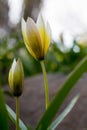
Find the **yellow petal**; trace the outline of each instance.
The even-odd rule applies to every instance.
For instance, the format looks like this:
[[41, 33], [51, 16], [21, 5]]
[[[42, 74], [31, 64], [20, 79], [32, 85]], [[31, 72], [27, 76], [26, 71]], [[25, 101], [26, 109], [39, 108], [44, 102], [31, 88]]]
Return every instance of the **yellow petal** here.
[[12, 89], [13, 84], [12, 80], [13, 81], [12, 69], [10, 69], [8, 78], [9, 84], [9, 85]]
[[39, 14], [36, 24], [37, 27], [41, 36], [43, 44], [43, 49], [44, 47], [44, 45], [45, 41], [44, 43], [45, 37], [45, 31], [44, 33], [45, 29], [45, 26], [44, 21], [41, 15]]
[[47, 25], [46, 30], [47, 28], [46, 34], [46, 38], [45, 43], [46, 41], [45, 48], [45, 52], [44, 50], [45, 56], [47, 52], [51, 41], [51, 30], [48, 22]]
[[36, 59], [36, 57], [29, 44], [29, 43], [26, 32], [26, 23], [24, 19], [22, 18], [21, 26], [22, 30], [22, 34], [24, 39], [24, 42], [28, 50], [32, 56]]
[[37, 58], [38, 59], [44, 58], [43, 57], [43, 53], [42, 40], [38, 30], [34, 22], [31, 18], [28, 18], [27, 21], [26, 25], [27, 35], [29, 43], [29, 45]]
[[22, 92], [24, 85], [24, 76], [23, 67], [20, 59], [18, 59], [16, 63], [13, 75], [13, 87], [12, 88], [14, 96], [20, 96]]
[[24, 40], [25, 43], [28, 44], [28, 41], [26, 33], [26, 23], [24, 19], [22, 18], [21, 26], [22, 30], [22, 33]]
[[45, 23], [42, 16], [40, 14], [39, 17], [38, 17], [36, 25], [37, 25], [39, 32], [42, 38], [43, 44], [43, 52], [45, 56], [46, 54], [50, 44], [50, 39], [51, 35], [49, 34], [51, 34], [49, 26], [47, 24], [47, 29]]
[[15, 58], [12, 64], [11, 68], [9, 72], [8, 81], [9, 79], [9, 84], [12, 90], [13, 82], [13, 74], [15, 69], [16, 63], [16, 61]]

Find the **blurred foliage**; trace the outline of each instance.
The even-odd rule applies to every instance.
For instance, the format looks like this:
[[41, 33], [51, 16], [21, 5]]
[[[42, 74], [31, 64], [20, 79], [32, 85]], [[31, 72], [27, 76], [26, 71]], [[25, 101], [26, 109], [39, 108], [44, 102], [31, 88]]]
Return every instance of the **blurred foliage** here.
[[51, 46], [48, 54], [46, 58], [47, 58], [46, 63], [47, 70], [50, 71], [54, 72], [58, 71], [66, 73], [69, 73], [72, 69], [73, 71], [73, 69], [76, 65], [77, 64], [78, 64], [81, 59], [87, 54], [87, 47], [83, 47], [79, 45], [76, 41], [77, 40], [73, 40], [73, 46], [69, 49], [65, 48], [68, 50], [64, 51], [66, 50], [61, 50], [65, 47], [61, 45], [63, 44], [60, 45], [62, 46], [61, 48], [59, 44], [61, 43], [56, 43], [54, 42]]
[[[41, 68], [39, 62], [34, 59], [27, 51], [25, 45], [24, 45], [22, 37], [19, 32], [15, 33], [12, 33], [12, 34], [8, 36], [3, 38], [4, 39], [0, 39], [0, 82], [1, 84], [6, 83], [7, 83], [8, 79], [8, 72], [9, 70], [13, 59], [16, 58], [20, 57], [23, 63], [25, 75], [25, 77], [34, 75], [41, 72]], [[57, 43], [53, 42], [52, 43], [50, 47], [47, 55], [45, 61], [46, 68], [48, 72], [62, 72], [67, 73], [71, 71], [87, 53], [87, 48], [86, 46], [84, 47], [78, 44], [76, 40], [74, 38], [73, 42], [73, 46], [69, 49], [64, 45], [64, 42], [63, 37], [60, 37], [60, 42]]]

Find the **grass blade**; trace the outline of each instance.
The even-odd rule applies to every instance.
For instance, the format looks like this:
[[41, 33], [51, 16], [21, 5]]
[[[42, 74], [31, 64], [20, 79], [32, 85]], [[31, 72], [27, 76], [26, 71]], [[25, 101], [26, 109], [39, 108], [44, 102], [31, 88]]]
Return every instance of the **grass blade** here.
[[[7, 105], [6, 106], [8, 112], [9, 118], [14, 122], [12, 123], [16, 124], [16, 115], [14, 111]], [[19, 126], [21, 130], [31, 130], [29, 127], [28, 125], [28, 129], [23, 122], [21, 121], [23, 120], [19, 120]]]
[[54, 130], [61, 122], [69, 113], [72, 109], [76, 103], [79, 97], [79, 95], [78, 95], [74, 97], [69, 104], [64, 110], [57, 118], [50, 126], [48, 129], [49, 130]]

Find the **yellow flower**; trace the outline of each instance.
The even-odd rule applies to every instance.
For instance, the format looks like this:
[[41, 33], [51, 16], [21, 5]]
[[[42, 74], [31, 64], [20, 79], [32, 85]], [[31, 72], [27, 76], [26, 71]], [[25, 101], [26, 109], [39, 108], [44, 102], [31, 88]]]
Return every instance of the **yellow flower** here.
[[50, 43], [51, 36], [51, 32], [50, 29], [49, 24], [45, 25], [45, 23], [41, 15], [39, 15], [39, 16], [36, 23], [34, 22], [32, 18], [28, 17], [27, 21], [25, 22], [24, 18], [23, 20], [22, 18], [22, 32], [25, 44], [27, 48], [30, 53], [34, 58], [39, 60], [43, 60], [48, 50]]
[[24, 84], [24, 76], [23, 67], [21, 62], [19, 58], [16, 62], [15, 58], [12, 64], [11, 68], [9, 72], [9, 78], [8, 76], [9, 85], [12, 91], [13, 95], [18, 97], [19, 96], [21, 95], [23, 90]]

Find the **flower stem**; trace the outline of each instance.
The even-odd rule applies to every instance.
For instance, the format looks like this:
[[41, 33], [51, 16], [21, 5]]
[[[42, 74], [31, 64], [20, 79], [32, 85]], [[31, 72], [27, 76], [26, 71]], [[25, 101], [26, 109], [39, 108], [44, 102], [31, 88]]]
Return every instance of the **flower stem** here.
[[[70, 74], [68, 78], [67, 78], [65, 82], [56, 93], [56, 94], [52, 100], [49, 107], [42, 117], [37, 125], [35, 130], [47, 130], [47, 129], [50, 125], [54, 117], [60, 108], [63, 103], [65, 99], [68, 95], [72, 88], [74, 88], [75, 85], [78, 80], [79, 80], [83, 73], [87, 72], [87, 56], [85, 56], [81, 61]], [[47, 118], [47, 123], [46, 121]]]
[[44, 65], [44, 61], [40, 61], [41, 66], [42, 68], [44, 79], [44, 86], [45, 92], [45, 96], [46, 100], [45, 98], [46, 102], [46, 110], [48, 108], [49, 102], [49, 95], [48, 86], [48, 82], [46, 74], [45, 66]]
[[16, 130], [19, 130], [19, 97], [16, 97]]

